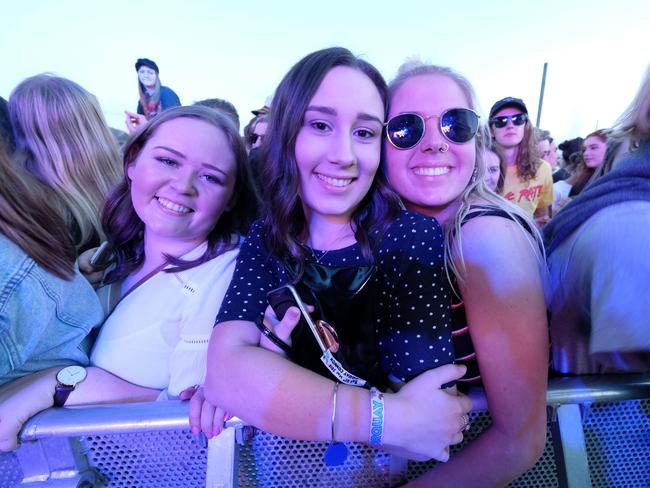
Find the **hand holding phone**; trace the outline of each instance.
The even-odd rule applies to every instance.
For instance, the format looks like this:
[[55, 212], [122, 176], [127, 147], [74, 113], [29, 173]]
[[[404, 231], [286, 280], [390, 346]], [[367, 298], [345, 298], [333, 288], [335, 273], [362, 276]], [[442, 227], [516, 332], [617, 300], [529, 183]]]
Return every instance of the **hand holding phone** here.
[[324, 320], [314, 317], [310, 314], [310, 308], [312, 312], [314, 308], [304, 303], [294, 286], [288, 284], [267, 293], [269, 303], [280, 320], [291, 306], [297, 306], [301, 314], [301, 319], [297, 326], [302, 322], [302, 326], [307, 326], [311, 331], [322, 352], [329, 351], [336, 353], [339, 349], [339, 343], [338, 336], [334, 328]]
[[111, 249], [107, 241], [103, 241], [90, 258], [90, 265], [96, 270], [105, 268], [109, 261], [112, 255]]

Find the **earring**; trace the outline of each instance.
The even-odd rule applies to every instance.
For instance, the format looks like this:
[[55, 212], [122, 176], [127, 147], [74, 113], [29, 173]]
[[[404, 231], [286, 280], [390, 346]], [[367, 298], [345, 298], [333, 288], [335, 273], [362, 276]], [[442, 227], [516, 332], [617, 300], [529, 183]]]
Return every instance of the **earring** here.
[[448, 144], [443, 142], [439, 147], [438, 150], [441, 153], [445, 153], [449, 150], [449, 146]]
[[471, 177], [471, 183], [475, 183], [478, 177], [478, 166], [476, 163]]

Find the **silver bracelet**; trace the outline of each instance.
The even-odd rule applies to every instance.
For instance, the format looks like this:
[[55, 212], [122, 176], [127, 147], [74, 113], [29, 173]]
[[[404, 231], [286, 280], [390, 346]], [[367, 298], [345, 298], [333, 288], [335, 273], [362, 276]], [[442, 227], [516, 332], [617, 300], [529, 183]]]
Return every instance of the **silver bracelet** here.
[[331, 428], [331, 441], [336, 443], [335, 427], [336, 413], [337, 395], [339, 384], [338, 382], [335, 382], [333, 391], [332, 402]]

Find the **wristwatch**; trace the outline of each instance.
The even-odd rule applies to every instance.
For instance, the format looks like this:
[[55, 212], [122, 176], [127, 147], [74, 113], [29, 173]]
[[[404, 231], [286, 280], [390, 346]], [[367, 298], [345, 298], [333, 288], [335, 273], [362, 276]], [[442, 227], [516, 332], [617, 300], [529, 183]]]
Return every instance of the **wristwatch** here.
[[76, 385], [83, 381], [87, 375], [86, 369], [84, 367], [75, 365], [76, 366], [68, 366], [60, 370], [57, 374], [56, 378], [58, 383], [55, 388], [54, 401], [54, 407], [60, 407], [64, 405], [71, 392], [75, 389]]

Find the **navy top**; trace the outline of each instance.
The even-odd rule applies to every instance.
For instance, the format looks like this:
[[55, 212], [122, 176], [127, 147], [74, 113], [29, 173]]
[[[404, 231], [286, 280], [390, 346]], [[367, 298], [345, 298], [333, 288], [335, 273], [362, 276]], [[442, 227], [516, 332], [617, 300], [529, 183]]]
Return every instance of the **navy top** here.
[[[379, 348], [380, 361], [385, 373], [390, 374], [402, 381], [408, 381], [423, 371], [453, 362], [454, 354], [451, 336], [450, 317], [451, 289], [444, 268], [444, 240], [443, 231], [435, 219], [403, 210], [382, 236], [370, 236], [380, 243], [373, 251], [376, 270], [371, 280], [373, 285], [373, 320], [375, 324], [375, 340]], [[265, 245], [261, 221], [257, 221], [252, 227], [240, 251], [234, 275], [216, 322], [236, 320], [253, 321], [262, 316], [267, 306], [266, 292], [292, 281], [284, 264], [271, 255]], [[369, 265], [357, 243], [343, 249], [327, 251], [312, 250], [313, 260], [323, 265], [334, 266]]]

